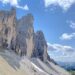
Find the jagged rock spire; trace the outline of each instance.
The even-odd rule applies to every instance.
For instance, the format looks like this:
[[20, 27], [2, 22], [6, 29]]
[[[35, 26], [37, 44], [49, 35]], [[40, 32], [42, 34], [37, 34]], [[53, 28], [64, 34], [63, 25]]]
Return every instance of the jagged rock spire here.
[[13, 8], [9, 11], [3, 11], [1, 12], [0, 10], [0, 19], [1, 17], [0, 22], [0, 27], [1, 25], [0, 30], [0, 45], [4, 46], [5, 47], [10, 49], [14, 49], [17, 53], [20, 53], [20, 55], [25, 55], [30, 58], [33, 57], [37, 57], [44, 61], [46, 61], [48, 58], [47, 49], [47, 45], [44, 35], [42, 31], [37, 31], [35, 34], [33, 25], [34, 21], [34, 18], [32, 14], [30, 14], [30, 13], [25, 16], [24, 16], [20, 19], [16, 21], [16, 10], [17, 9]]
[[18, 31], [17, 36], [17, 47], [19, 48], [17, 48], [19, 52], [21, 49], [21, 54], [25, 55], [29, 57], [31, 57], [33, 50], [34, 46], [33, 41], [33, 35], [34, 31], [33, 24], [33, 20], [34, 20], [32, 15], [31, 14], [27, 14], [27, 15], [22, 17], [22, 18], [18, 20], [17, 33]]
[[2, 40], [1, 43], [0, 41], [1, 45], [7, 48], [10, 48], [11, 47], [11, 43], [12, 39], [14, 39], [16, 35], [16, 33], [15, 29], [16, 21], [15, 22], [16, 18], [15, 16], [16, 14], [16, 10], [12, 10], [12, 9], [9, 11], [2, 11], [2, 14], [0, 11], [0, 28], [1, 26], [0, 31], [1, 34], [0, 35], [1, 36], [0, 40]]

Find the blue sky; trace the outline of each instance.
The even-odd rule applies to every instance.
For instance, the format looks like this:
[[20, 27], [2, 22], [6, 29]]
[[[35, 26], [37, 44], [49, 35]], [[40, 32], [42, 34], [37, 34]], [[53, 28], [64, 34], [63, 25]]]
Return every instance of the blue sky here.
[[22, 16], [27, 14], [28, 13], [32, 13], [34, 17], [34, 25], [35, 31], [40, 30], [42, 30], [43, 31], [48, 44], [48, 52], [49, 54], [54, 60], [59, 61], [66, 61], [66, 59], [68, 59], [67, 61], [71, 61], [75, 62], [74, 58], [75, 56], [75, 0], [61, 0], [63, 1], [59, 0], [0, 0], [0, 9], [9, 9], [12, 7], [10, 6], [15, 6], [17, 11], [17, 17], [18, 19], [22, 17]]

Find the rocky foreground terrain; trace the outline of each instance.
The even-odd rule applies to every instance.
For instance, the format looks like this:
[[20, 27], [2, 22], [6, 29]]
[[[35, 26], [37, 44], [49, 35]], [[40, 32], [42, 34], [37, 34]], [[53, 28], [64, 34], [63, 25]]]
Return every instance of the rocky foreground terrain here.
[[22, 17], [22, 18], [18, 20], [16, 17], [16, 10], [17, 9], [13, 8], [12, 9], [8, 11], [2, 10], [0, 12], [0, 75], [70, 75], [67, 71], [58, 66], [49, 56], [47, 52], [47, 43], [45, 39], [44, 35], [42, 31], [39, 31], [35, 32], [34, 29], [33, 25], [34, 21], [34, 16], [33, 18], [32, 14], [27, 14], [27, 15]]

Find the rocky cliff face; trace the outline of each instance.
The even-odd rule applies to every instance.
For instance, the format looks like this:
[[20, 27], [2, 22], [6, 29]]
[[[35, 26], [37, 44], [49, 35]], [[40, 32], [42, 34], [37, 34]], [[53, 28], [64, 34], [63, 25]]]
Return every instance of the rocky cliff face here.
[[[11, 40], [12, 42], [13, 43], [16, 37], [15, 38], [16, 33], [15, 29], [16, 21], [15, 23], [16, 17], [15, 19], [16, 15], [16, 10], [12, 8], [10, 11], [0, 11], [0, 46], [7, 48], [11, 48]], [[15, 43], [14, 42], [14, 44], [15, 44]]]
[[[47, 45], [44, 35], [42, 31], [37, 31], [35, 34], [33, 25], [34, 19], [32, 15], [33, 14], [27, 14], [27, 15], [22, 17], [21, 19], [17, 20], [16, 19], [16, 11], [13, 7], [10, 11], [0, 11], [0, 46], [4, 48], [0, 48], [1, 52], [0, 50], [0, 63], [1, 61], [0, 68], [0, 75], [11, 75], [9, 74], [14, 75], [70, 75], [69, 73], [62, 69], [63, 68], [57, 67], [59, 66], [54, 64], [57, 64], [53, 61], [55, 60], [50, 59], [50, 58], [47, 53]], [[14, 52], [10, 50], [10, 51], [7, 49], [6, 51], [6, 47], [7, 48], [11, 49], [15, 51], [16, 53], [15, 53]], [[26, 55], [23, 57], [18, 56], [21, 55], [21, 56]], [[17, 55], [16, 52], [17, 53], [20, 55]]]
[[16, 21], [16, 11], [13, 7], [10, 11], [0, 11], [0, 46], [11, 49], [15, 50], [16, 52], [22, 56], [25, 55], [30, 58], [32, 57], [36, 57], [41, 59], [42, 61], [46, 62], [46, 61], [48, 58], [47, 49], [47, 45], [44, 35], [42, 31], [37, 31], [35, 34], [33, 25], [34, 19], [32, 15], [33, 14], [28, 14], [25, 16], [24, 16], [20, 19]]
[[34, 48], [33, 55], [31, 56], [36, 57], [37, 57], [41, 59], [41, 60], [46, 62], [48, 54], [47, 53], [47, 45], [44, 35], [42, 31], [37, 31], [34, 35]]
[[30, 14], [26, 14], [28, 15], [24, 16], [19, 20], [18, 21], [18, 26], [16, 27], [17, 31], [17, 46], [16, 44], [17, 48], [15, 49], [19, 49], [17, 50], [21, 52], [21, 55], [25, 55], [29, 57], [31, 57], [34, 47], [33, 40], [33, 35], [34, 31], [33, 24], [34, 19], [32, 15]]

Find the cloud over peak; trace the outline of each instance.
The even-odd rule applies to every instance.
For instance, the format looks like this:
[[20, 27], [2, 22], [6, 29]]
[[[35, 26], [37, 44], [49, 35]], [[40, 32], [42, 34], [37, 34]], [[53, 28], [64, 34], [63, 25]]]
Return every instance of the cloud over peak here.
[[8, 3], [13, 6], [19, 5], [18, 4], [18, 0], [0, 0], [3, 4], [8, 4]]
[[29, 7], [27, 5], [23, 6], [20, 6], [19, 3], [20, 0], [0, 0], [0, 2], [1, 2], [5, 5], [10, 4], [10, 5], [15, 7], [18, 8], [25, 10], [29, 10]]
[[27, 5], [23, 6], [19, 6], [19, 5], [15, 7], [25, 10], [29, 10], [29, 7]]
[[49, 7], [50, 5], [59, 6], [64, 10], [67, 11], [71, 6], [71, 5], [75, 3], [75, 0], [44, 0], [45, 4], [45, 7]]

